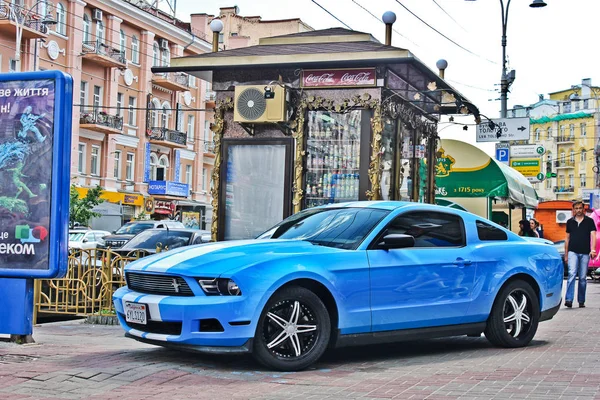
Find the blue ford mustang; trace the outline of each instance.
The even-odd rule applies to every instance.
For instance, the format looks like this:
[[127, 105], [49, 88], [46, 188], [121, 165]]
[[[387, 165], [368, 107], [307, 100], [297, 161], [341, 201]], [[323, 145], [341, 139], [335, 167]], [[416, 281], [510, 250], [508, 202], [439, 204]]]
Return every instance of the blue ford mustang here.
[[495, 345], [506, 347], [526, 346], [535, 335], [539, 322], [553, 317], [560, 306], [563, 277], [562, 260], [555, 248], [543, 239], [523, 238], [481, 217], [454, 209], [426, 204], [382, 201], [338, 204], [309, 209], [293, 215], [254, 240], [211, 243], [177, 249], [141, 259], [128, 265], [125, 270], [127, 285], [114, 293], [114, 303], [120, 323], [128, 336], [140, 341], [213, 353], [251, 352], [258, 361], [270, 368], [289, 371], [303, 369], [318, 360], [327, 348], [444, 336], [484, 334]]

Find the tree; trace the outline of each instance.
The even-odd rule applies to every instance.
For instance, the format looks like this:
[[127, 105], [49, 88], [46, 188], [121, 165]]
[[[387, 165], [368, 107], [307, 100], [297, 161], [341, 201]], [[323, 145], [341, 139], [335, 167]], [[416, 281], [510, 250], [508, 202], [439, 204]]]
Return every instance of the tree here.
[[100, 198], [103, 188], [99, 185], [94, 188], [90, 188], [84, 197], [80, 198], [79, 194], [74, 186], [71, 186], [70, 191], [70, 205], [69, 209], [70, 215], [70, 228], [78, 224], [87, 226], [91, 217], [98, 217], [102, 214], [92, 211], [93, 207], [105, 201]]

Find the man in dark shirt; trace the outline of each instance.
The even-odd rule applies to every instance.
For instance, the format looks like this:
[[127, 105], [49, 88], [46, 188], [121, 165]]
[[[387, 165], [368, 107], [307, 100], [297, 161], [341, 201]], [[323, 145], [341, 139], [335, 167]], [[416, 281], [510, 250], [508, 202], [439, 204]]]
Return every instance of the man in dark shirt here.
[[[578, 300], [580, 309], [585, 307], [585, 299], [587, 279], [587, 270], [590, 257], [595, 258], [596, 228], [594, 221], [589, 217], [585, 216], [584, 211], [584, 206], [581, 201], [577, 201], [573, 204], [574, 216], [567, 221], [566, 226], [565, 253], [565, 257], [568, 264], [568, 273], [567, 288], [565, 298], [565, 306], [570, 308], [574, 299], [575, 281], [576, 275], [578, 278]], [[594, 242], [594, 246], [590, 245]]]

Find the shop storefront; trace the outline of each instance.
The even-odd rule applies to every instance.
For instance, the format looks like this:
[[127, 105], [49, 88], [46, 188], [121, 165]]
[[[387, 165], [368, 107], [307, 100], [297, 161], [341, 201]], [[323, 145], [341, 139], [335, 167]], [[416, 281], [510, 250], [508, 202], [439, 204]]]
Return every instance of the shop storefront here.
[[[98, 213], [111, 217], [111, 226], [115, 225], [117, 220], [120, 220], [120, 224], [114, 229], [116, 229], [124, 223], [133, 219], [144, 209], [144, 196], [138, 193], [112, 191], [104, 190], [100, 197], [106, 202], [121, 206], [119, 207], [100, 207]], [[87, 193], [89, 188], [80, 187], [76, 187], [77, 192], [82, 199]], [[94, 229], [99, 229], [101, 227], [93, 226]], [[107, 212], [104, 214], [104, 209]]]
[[213, 173], [212, 233], [215, 240], [252, 238], [292, 213], [317, 205], [358, 200], [391, 199], [434, 202], [433, 168], [419, 169], [421, 159], [435, 156], [437, 144], [437, 123], [441, 114], [474, 113], [477, 117], [477, 109], [460, 94], [406, 50], [379, 43], [369, 34], [336, 28], [263, 39], [258, 46], [174, 59], [170, 67], [153, 68], [154, 72], [184, 71], [211, 81], [217, 97], [213, 129], [216, 156]]

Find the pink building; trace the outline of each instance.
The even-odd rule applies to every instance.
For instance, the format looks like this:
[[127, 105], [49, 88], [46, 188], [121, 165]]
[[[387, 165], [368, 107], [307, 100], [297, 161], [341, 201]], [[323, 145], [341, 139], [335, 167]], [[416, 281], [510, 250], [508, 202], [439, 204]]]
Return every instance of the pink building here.
[[[80, 193], [85, 193], [89, 187], [100, 185], [105, 189], [105, 200], [116, 205], [125, 222], [139, 215], [149, 205], [146, 211], [152, 218], [179, 217], [188, 212], [187, 217], [201, 221], [200, 227], [210, 226], [211, 212], [210, 180], [214, 158], [211, 127], [215, 95], [208, 82], [184, 73], [168, 74], [152, 74], [151, 67], [169, 65], [172, 58], [210, 52], [212, 33], [208, 27], [213, 16], [191, 16], [191, 23], [185, 23], [155, 9], [135, 6], [142, 3], [112, 0], [39, 0], [16, 0], [0, 6], [0, 72], [57, 69], [69, 73], [74, 78], [74, 99], [71, 176]], [[235, 33], [243, 33], [246, 46], [264, 35], [296, 32], [306, 26], [297, 19], [278, 24], [267, 23], [253, 16], [250, 25], [271, 26], [268, 30], [244, 29]], [[225, 37], [233, 37], [232, 23], [227, 23], [223, 33]], [[22, 27], [21, 51], [17, 51], [18, 31]], [[228, 13], [225, 18], [230, 22], [239, 17]]]

